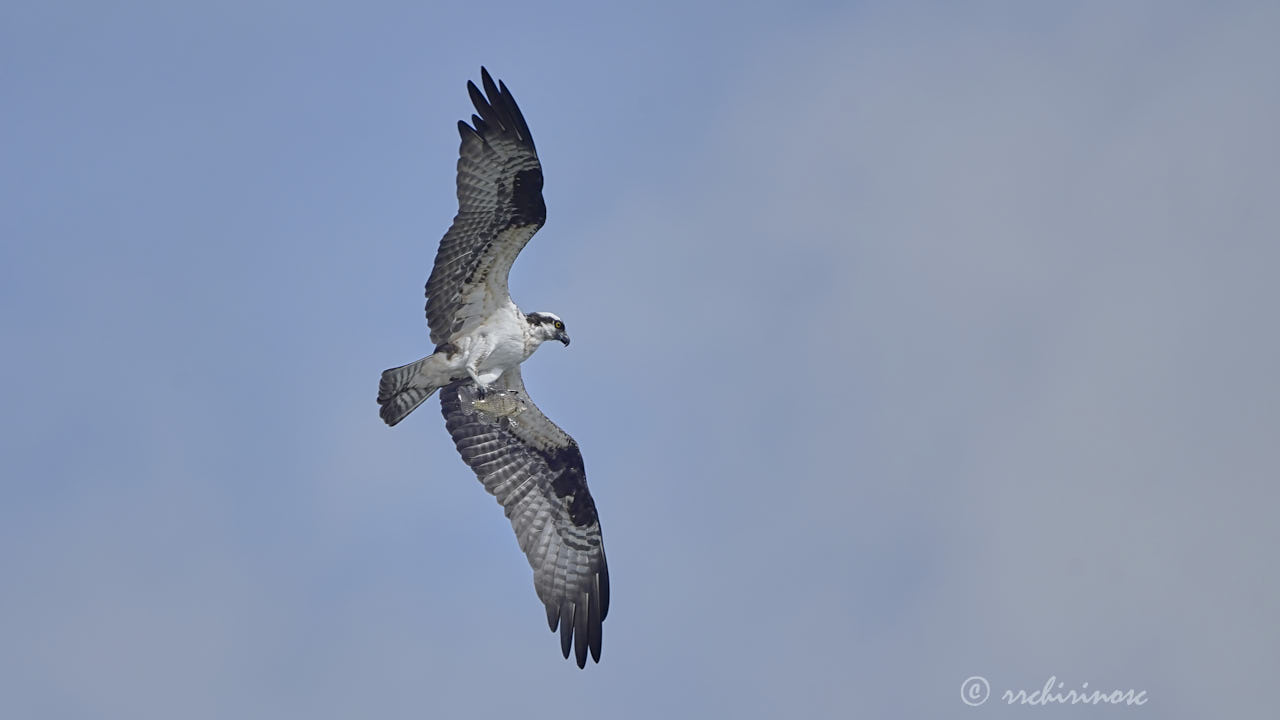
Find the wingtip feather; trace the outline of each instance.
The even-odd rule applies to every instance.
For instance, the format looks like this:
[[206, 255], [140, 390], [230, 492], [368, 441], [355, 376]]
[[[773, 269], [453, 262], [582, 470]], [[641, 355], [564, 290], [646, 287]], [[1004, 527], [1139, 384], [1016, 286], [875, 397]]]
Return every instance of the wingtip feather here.
[[591, 620], [589, 609], [589, 603], [582, 601], [586, 598], [580, 598], [575, 604], [575, 619], [574, 634], [576, 638], [575, 643], [575, 650], [576, 660], [579, 668], [585, 667], [588, 650]]
[[566, 660], [569, 656], [572, 644], [573, 632], [573, 603], [569, 602], [565, 602], [561, 605], [560, 612], [560, 635], [562, 655]]
[[589, 594], [589, 621], [588, 626], [589, 630], [588, 643], [593, 660], [598, 663], [600, 657], [602, 642], [602, 626], [603, 618], [601, 614], [601, 603], [599, 579], [597, 574], [592, 590]]
[[602, 621], [607, 618], [610, 602], [610, 592], [609, 577], [607, 563], [603, 556], [603, 548], [601, 548], [602, 557], [601, 560], [601, 568], [597, 575], [597, 583], [600, 599], [600, 617]]
[[501, 94], [491, 75], [487, 71], [482, 69], [482, 85], [487, 96], [490, 100], [492, 104], [501, 98]]
[[467, 87], [470, 98], [477, 111], [482, 117], [492, 113], [492, 109], [488, 101], [473, 81], [468, 80]]

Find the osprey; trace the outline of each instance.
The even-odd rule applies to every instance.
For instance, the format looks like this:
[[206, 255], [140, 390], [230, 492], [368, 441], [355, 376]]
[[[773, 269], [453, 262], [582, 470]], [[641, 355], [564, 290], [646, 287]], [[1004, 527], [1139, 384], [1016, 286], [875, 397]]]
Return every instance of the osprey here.
[[483, 93], [469, 80], [467, 88], [478, 115], [458, 123], [461, 142], [457, 171], [458, 213], [441, 241], [426, 287], [426, 315], [435, 352], [418, 361], [382, 372], [377, 399], [382, 420], [393, 427], [439, 389], [444, 420], [461, 457], [501, 505], [533, 570], [535, 591], [544, 604], [551, 631], [559, 629], [562, 654], [568, 658], [572, 646], [578, 667], [585, 667], [587, 653], [599, 662], [602, 627], [609, 605], [609, 578], [596, 509], [586, 484], [582, 457], [576, 442], [540, 411], [527, 395], [519, 367], [548, 339], [570, 344], [563, 320], [550, 312], [522, 313], [509, 296], [508, 277], [512, 262], [546, 220], [541, 167], [529, 129], [510, 91], [481, 67]]

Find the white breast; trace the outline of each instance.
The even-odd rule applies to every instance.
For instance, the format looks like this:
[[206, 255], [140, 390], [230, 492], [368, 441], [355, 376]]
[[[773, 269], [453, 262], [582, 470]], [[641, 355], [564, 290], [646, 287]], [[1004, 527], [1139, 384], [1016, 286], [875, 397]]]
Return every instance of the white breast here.
[[527, 335], [528, 324], [524, 316], [514, 304], [509, 304], [491, 315], [464, 340], [459, 344], [468, 363], [478, 360], [477, 373], [485, 384], [493, 382], [507, 370], [516, 367], [531, 355], [534, 348], [529, 346]]

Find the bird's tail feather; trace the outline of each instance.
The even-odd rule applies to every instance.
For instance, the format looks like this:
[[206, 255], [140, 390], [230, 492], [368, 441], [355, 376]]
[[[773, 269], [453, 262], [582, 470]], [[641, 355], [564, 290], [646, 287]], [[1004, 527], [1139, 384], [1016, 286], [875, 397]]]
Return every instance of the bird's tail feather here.
[[380, 416], [390, 426], [396, 425], [439, 389], [448, 380], [439, 378], [431, 366], [435, 355], [431, 355], [409, 364], [384, 371], [381, 377], [377, 401], [380, 406]]

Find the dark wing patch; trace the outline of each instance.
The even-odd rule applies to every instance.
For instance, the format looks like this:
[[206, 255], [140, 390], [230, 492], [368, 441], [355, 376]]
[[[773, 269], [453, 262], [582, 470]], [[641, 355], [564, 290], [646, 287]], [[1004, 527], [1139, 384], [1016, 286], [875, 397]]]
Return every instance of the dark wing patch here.
[[507, 288], [508, 272], [515, 258], [545, 221], [546, 209], [542, 194], [543, 174], [528, 127], [512, 94], [501, 81], [496, 85], [486, 69], [482, 68], [483, 93], [474, 83], [468, 81], [468, 91], [476, 111], [470, 126], [460, 120], [458, 124], [461, 141], [457, 171], [458, 214], [440, 244], [426, 289], [426, 313], [433, 343], [442, 343], [471, 328], [509, 299]]
[[535, 591], [546, 607], [548, 623], [553, 632], [559, 628], [562, 652], [567, 659], [572, 648], [579, 668], [585, 666], [587, 654], [599, 662], [603, 623], [609, 607], [609, 578], [596, 507], [587, 487], [581, 454], [575, 441], [542, 414], [527, 396], [517, 368], [503, 375], [498, 384], [521, 394], [523, 409], [511, 415], [498, 416], [475, 409], [470, 404], [476, 397], [475, 385], [470, 380], [454, 382], [441, 391], [442, 416], [462, 458], [503, 508], [534, 572]]

